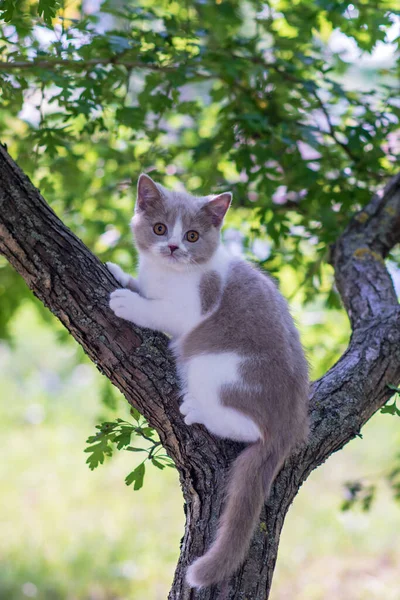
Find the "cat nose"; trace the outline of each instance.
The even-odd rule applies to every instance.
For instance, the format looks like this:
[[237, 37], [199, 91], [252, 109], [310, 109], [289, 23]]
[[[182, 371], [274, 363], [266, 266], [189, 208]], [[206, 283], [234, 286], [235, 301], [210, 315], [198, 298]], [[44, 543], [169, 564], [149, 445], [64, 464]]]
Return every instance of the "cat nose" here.
[[171, 252], [171, 254], [180, 247], [177, 246], [175, 245], [168, 245], [169, 248]]

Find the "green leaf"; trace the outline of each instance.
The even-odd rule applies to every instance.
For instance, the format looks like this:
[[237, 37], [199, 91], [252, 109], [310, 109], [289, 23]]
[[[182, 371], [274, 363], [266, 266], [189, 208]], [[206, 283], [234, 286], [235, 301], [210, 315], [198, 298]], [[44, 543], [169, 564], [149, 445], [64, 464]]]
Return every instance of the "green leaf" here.
[[44, 21], [49, 25], [53, 24], [52, 23], [52, 19], [56, 16], [57, 11], [61, 8], [61, 0], [39, 0], [38, 9], [38, 14], [43, 16]]
[[134, 418], [136, 422], [139, 422], [141, 416], [139, 412], [136, 408], [132, 407], [130, 409], [130, 413], [133, 418]]
[[0, 3], [0, 17], [6, 22], [10, 22], [12, 19], [14, 15], [14, 11], [17, 9], [17, 5], [22, 3], [15, 0], [1, 0]]
[[143, 436], [152, 437], [155, 435], [155, 432], [153, 428], [147, 427], [140, 427], [136, 429], [136, 433], [140, 435], [142, 434]]
[[389, 405], [385, 405], [385, 406], [381, 408], [380, 412], [383, 414], [388, 414], [395, 415], [396, 413], [396, 404], [395, 402]]
[[116, 114], [116, 118], [119, 123], [128, 127], [135, 129], [141, 128], [144, 124], [145, 111], [141, 108], [131, 107], [124, 107], [117, 110]]
[[113, 440], [116, 444], [117, 445], [117, 449], [120, 450], [126, 446], [129, 446], [131, 439], [132, 433], [134, 432], [134, 428], [131, 426], [123, 426], [118, 434], [116, 434]]
[[89, 453], [90, 455], [87, 459], [86, 463], [88, 464], [90, 469], [93, 470], [99, 466], [99, 464], [103, 464], [106, 456], [112, 457], [112, 447], [110, 446], [107, 437], [97, 443], [90, 446], [84, 450], [85, 453]]
[[162, 470], [164, 469], [166, 465], [165, 465], [160, 462], [155, 458], [153, 457], [151, 460], [152, 464], [159, 469]]
[[383, 414], [387, 414], [400, 416], [400, 411], [397, 407], [397, 405], [396, 400], [391, 404], [387, 404], [381, 408], [380, 412]]
[[136, 491], [140, 489], [143, 485], [143, 481], [145, 473], [145, 465], [143, 461], [138, 467], [137, 467], [125, 478], [125, 482], [128, 487], [134, 483], [134, 490]]

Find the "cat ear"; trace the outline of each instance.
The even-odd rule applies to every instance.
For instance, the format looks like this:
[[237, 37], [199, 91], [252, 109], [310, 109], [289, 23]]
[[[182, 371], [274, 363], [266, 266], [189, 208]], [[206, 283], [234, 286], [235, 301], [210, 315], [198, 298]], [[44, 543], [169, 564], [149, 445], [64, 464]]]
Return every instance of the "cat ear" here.
[[213, 225], [217, 227], [221, 226], [226, 213], [231, 203], [232, 199], [232, 192], [226, 192], [214, 197], [208, 201], [204, 208], [211, 216]]
[[155, 182], [147, 175], [142, 173], [139, 177], [138, 181], [137, 190], [137, 195], [136, 210], [144, 210], [155, 203], [161, 200], [161, 195], [159, 190]]

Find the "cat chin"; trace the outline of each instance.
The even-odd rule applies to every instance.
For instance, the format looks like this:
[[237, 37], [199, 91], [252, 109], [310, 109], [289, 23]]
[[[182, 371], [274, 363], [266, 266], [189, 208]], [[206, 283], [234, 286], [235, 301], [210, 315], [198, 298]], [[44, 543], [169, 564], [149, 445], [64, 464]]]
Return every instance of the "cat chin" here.
[[171, 256], [163, 256], [161, 255], [157, 262], [164, 267], [178, 271], [187, 271], [191, 266], [190, 262], [182, 261], [178, 259]]
[[171, 255], [164, 255], [159, 253], [147, 252], [146, 253], [142, 252], [142, 254], [146, 254], [151, 260], [154, 263], [161, 267], [170, 269], [178, 271], [189, 271], [187, 270], [194, 266], [189, 262], [180, 259]]

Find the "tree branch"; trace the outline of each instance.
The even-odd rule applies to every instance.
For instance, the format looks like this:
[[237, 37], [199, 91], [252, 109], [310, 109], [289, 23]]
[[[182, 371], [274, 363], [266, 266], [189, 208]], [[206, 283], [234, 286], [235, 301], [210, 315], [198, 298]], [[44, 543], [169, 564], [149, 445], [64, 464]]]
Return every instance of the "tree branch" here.
[[335, 245], [331, 261], [335, 269], [336, 283], [348, 314], [353, 328], [361, 327], [372, 319], [381, 318], [383, 313], [392, 313], [398, 306], [396, 294], [389, 274], [384, 263], [384, 259], [393, 246], [400, 242], [400, 173], [390, 181], [382, 194], [375, 195], [371, 202], [351, 220], [350, 224]]
[[174, 72], [178, 66], [172, 65], [160, 65], [153, 63], [145, 63], [142, 61], [137, 61], [120, 58], [116, 55], [112, 57], [102, 58], [100, 57], [88, 59], [73, 59], [53, 58], [37, 59], [26, 61], [0, 61], [0, 70], [4, 71], [25, 70], [38, 68], [53, 69], [59, 66], [75, 70], [82, 70], [99, 65], [120, 65], [131, 69], [136, 68], [164, 72]]
[[[188, 589], [184, 581], [184, 571], [189, 561], [202, 553], [214, 534], [224, 495], [224, 481], [228, 466], [243, 446], [220, 442], [207, 433], [201, 426], [185, 427], [178, 410], [178, 392], [172, 359], [168, 351], [165, 336], [140, 329], [116, 318], [108, 308], [108, 295], [117, 285], [108, 271], [74, 234], [65, 227], [1, 146], [0, 148], [0, 251], [23, 277], [32, 290], [64, 324], [98, 367], [124, 394], [128, 401], [140, 411], [158, 431], [163, 444], [177, 465], [186, 503], [186, 527], [170, 600], [218, 600], [221, 589], [211, 588], [200, 592]], [[225, 589], [226, 599], [265, 600], [269, 594], [281, 530], [287, 510], [302, 483], [312, 470], [359, 433], [361, 427], [391, 394], [386, 384], [400, 382], [400, 311], [383, 258], [399, 239], [399, 176], [390, 183], [381, 197], [376, 196], [366, 208], [354, 217], [333, 249], [332, 259], [336, 272], [337, 284], [354, 327], [350, 346], [335, 366], [313, 386], [310, 403], [311, 433], [308, 445], [289, 458], [279, 475], [254, 537], [247, 561]]]

